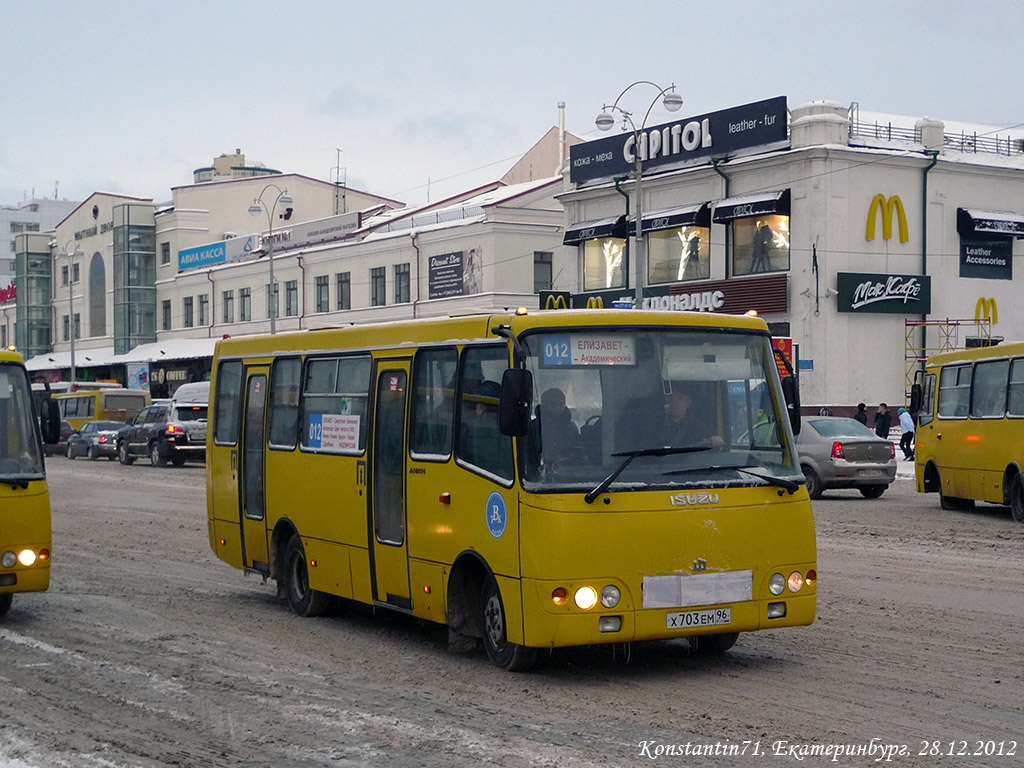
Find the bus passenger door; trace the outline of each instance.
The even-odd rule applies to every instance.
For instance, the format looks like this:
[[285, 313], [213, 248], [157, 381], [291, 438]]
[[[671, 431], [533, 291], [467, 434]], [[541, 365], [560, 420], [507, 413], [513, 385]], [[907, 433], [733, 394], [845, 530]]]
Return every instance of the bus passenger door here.
[[406, 485], [405, 480], [407, 385], [410, 365], [408, 361], [385, 360], [377, 362], [376, 387], [369, 486], [370, 538], [374, 600], [407, 610], [412, 609], [406, 531]]
[[264, 501], [265, 439], [266, 406], [268, 383], [268, 368], [264, 366], [247, 368], [246, 374], [241, 459], [239, 484], [242, 536], [242, 552], [243, 568], [257, 570], [265, 574], [269, 573], [269, 561]]

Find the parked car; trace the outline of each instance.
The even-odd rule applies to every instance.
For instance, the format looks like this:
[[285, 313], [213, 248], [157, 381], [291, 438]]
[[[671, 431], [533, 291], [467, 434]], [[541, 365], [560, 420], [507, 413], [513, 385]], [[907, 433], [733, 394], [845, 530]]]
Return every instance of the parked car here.
[[162, 467], [169, 462], [179, 467], [187, 460], [205, 461], [207, 407], [201, 404], [189, 403], [170, 402], [149, 406], [141, 411], [130, 424], [117, 435], [117, 455], [123, 465], [133, 464], [136, 458], [148, 456], [152, 465]]
[[54, 444], [48, 444], [44, 443], [43, 447], [45, 456], [61, 454], [66, 453], [67, 442], [74, 431], [70, 423], [63, 419], [60, 423], [60, 429], [58, 442]]
[[68, 459], [74, 459], [79, 456], [87, 456], [91, 461], [104, 456], [113, 461], [117, 457], [117, 434], [128, 425], [124, 421], [92, 421], [84, 423], [78, 431], [73, 433], [67, 440], [66, 455]]
[[842, 417], [808, 417], [803, 420], [797, 444], [801, 467], [807, 482], [808, 491], [812, 499], [819, 498], [825, 489], [856, 488], [867, 498], [878, 498], [895, 479], [897, 469], [894, 442], [877, 437], [873, 431], [854, 419]]

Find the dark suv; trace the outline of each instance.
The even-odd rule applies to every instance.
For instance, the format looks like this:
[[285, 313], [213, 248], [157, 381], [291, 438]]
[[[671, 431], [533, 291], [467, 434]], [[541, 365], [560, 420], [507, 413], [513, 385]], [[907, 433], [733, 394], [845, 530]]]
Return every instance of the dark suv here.
[[139, 457], [148, 456], [152, 465], [162, 467], [169, 462], [179, 467], [187, 460], [205, 461], [207, 407], [203, 405], [168, 403], [162, 403], [146, 407], [118, 434], [117, 453], [121, 464], [130, 465]]

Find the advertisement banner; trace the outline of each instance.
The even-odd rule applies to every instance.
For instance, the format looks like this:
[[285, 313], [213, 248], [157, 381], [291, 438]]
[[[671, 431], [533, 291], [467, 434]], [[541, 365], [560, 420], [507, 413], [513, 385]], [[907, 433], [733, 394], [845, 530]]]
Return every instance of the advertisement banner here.
[[150, 371], [148, 362], [132, 363], [133, 362], [126, 363], [127, 385], [128, 389], [148, 390], [150, 385]]
[[465, 294], [463, 251], [455, 252], [428, 257], [428, 299], [434, 299], [461, 295]]
[[225, 241], [186, 249], [179, 250], [178, 255], [179, 263], [178, 267], [179, 271], [195, 268], [204, 267], [225, 262], [226, 258]]
[[570, 181], [575, 183], [630, 174], [634, 169], [637, 143], [645, 172], [661, 166], [682, 165], [690, 161], [721, 155], [734, 154], [737, 150], [776, 144], [787, 145], [787, 97], [778, 97], [758, 102], [700, 115], [653, 127], [635, 134], [628, 131], [605, 138], [575, 145], [570, 148]]
[[837, 273], [837, 311], [857, 313], [885, 313], [915, 315], [929, 314], [931, 310], [930, 297], [930, 276], [890, 274]]
[[960, 237], [960, 258], [959, 277], [1012, 280], [1012, 240], [1008, 238], [973, 239]]

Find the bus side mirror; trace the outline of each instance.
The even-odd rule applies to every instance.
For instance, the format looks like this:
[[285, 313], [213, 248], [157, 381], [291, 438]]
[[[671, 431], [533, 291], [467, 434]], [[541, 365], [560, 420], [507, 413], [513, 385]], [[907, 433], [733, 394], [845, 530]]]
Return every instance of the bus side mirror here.
[[509, 368], [503, 374], [501, 389], [499, 415], [499, 427], [502, 434], [509, 436], [522, 436], [527, 434], [529, 422], [529, 415], [533, 388], [532, 375], [528, 370], [517, 368]]
[[920, 409], [922, 398], [922, 386], [918, 383], [914, 383], [911, 388], [910, 404], [908, 409], [911, 414], [916, 414]]
[[799, 435], [801, 427], [801, 420], [799, 386], [795, 376], [788, 376], [782, 379], [782, 389], [790, 420], [793, 434]]
[[55, 444], [59, 441], [60, 433], [60, 416], [58, 403], [50, 397], [42, 402], [41, 424], [40, 425], [44, 442], [48, 444]]

